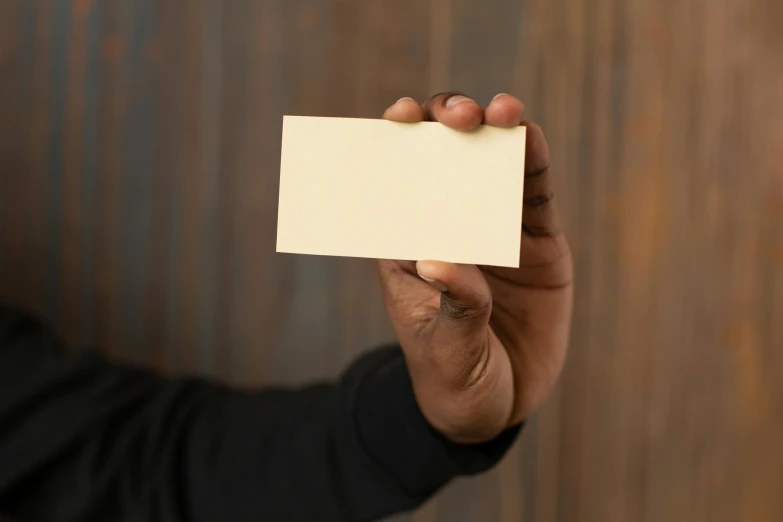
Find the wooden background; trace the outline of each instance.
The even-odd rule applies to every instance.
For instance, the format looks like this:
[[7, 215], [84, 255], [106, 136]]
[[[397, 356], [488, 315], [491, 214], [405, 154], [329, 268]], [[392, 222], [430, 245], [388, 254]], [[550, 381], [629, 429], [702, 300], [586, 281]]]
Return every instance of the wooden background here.
[[559, 184], [558, 196], [576, 257], [577, 294], [571, 356], [558, 389], [499, 468], [481, 479], [457, 481], [415, 515], [397, 517], [396, 522], [536, 521], [773, 522], [783, 520], [783, 44], [783, 3], [778, 0], [94, 0], [0, 0], [0, 296], [43, 313], [76, 345], [97, 345], [119, 357], [170, 371], [202, 372], [235, 383], [303, 383], [337, 374], [354, 356], [391, 336], [371, 262], [274, 254], [281, 117], [285, 114], [375, 117], [398, 98], [460, 88], [484, 103], [501, 90], [521, 96], [548, 134]]

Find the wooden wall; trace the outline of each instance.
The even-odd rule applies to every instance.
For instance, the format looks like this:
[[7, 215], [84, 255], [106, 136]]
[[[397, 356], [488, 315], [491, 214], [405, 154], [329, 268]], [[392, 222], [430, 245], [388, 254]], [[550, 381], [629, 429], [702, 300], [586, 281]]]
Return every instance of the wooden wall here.
[[558, 196], [576, 257], [577, 295], [571, 356], [560, 386], [499, 469], [478, 480], [457, 481], [417, 514], [395, 518], [397, 522], [523, 521], [528, 522], [775, 522], [783, 520], [783, 26], [783, 2], [771, 0], [0, 0], [0, 296], [43, 313], [76, 345], [97, 345], [116, 356], [172, 371], [200, 372], [238, 384], [299, 383], [336, 375], [356, 354], [392, 337], [370, 262], [274, 254], [281, 117], [285, 114], [375, 117], [398, 98], [461, 89], [485, 102], [501, 91], [519, 94], [548, 133], [559, 184]]

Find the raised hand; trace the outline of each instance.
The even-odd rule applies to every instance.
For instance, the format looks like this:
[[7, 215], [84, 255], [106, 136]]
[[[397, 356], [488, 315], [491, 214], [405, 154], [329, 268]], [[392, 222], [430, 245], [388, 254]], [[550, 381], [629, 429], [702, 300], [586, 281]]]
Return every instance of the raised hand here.
[[509, 427], [520, 423], [541, 404], [556, 382], [565, 361], [571, 320], [573, 267], [569, 246], [561, 230], [553, 199], [549, 150], [541, 128], [532, 122], [524, 121], [524, 105], [513, 96], [500, 94], [485, 108], [461, 93], [444, 93], [434, 96], [422, 105], [409, 98], [404, 98], [386, 110], [383, 118], [399, 122], [436, 121], [457, 130], [468, 131], [482, 124], [502, 127], [527, 126], [525, 181], [519, 269], [455, 264], [429, 260], [414, 262], [388, 260], [378, 261], [387, 308], [410, 370], [418, 405], [431, 425], [453, 441], [460, 443], [476, 443], [490, 440]]

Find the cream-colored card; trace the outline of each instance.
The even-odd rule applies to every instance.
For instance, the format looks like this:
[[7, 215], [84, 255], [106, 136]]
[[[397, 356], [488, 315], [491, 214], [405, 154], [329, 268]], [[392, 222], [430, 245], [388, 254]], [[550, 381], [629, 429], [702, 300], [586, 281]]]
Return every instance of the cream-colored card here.
[[525, 128], [503, 129], [484, 126], [473, 132], [458, 132], [437, 123], [402, 124], [381, 120], [285, 116], [284, 120], [279, 201], [277, 252], [406, 260], [431, 260], [513, 267], [519, 266], [524, 170]]

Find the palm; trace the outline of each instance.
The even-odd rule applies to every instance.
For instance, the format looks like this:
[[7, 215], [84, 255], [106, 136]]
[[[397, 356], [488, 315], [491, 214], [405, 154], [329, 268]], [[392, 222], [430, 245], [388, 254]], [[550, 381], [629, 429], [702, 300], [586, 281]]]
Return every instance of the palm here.
[[[553, 328], [569, 319], [571, 296], [571, 258], [567, 243], [562, 235], [550, 237], [537, 237], [523, 236], [521, 268], [480, 267], [492, 295], [492, 309], [487, 330], [487, 351], [490, 364], [484, 368], [477, 368], [472, 380], [481, 378], [485, 372], [497, 372], [508, 375], [498, 379], [508, 387], [495, 396], [495, 400], [505, 403], [501, 408], [510, 410], [511, 423], [522, 420], [537, 406], [555, 382], [565, 360], [566, 343], [542, 339], [536, 330], [530, 331], [531, 322], [535, 325], [541, 315], [548, 315]], [[386, 292], [388, 309], [399, 339], [417, 343], [427, 342], [428, 326], [438, 315], [441, 309], [442, 293], [418, 277], [414, 263], [401, 261], [380, 261], [380, 270]]]
[[500, 340], [509, 357], [514, 376], [515, 390], [515, 400], [512, 419], [518, 421], [523, 419], [537, 407], [554, 384], [565, 361], [567, 338], [557, 339], [548, 334], [541, 335], [535, 325], [546, 325], [547, 331], [559, 331], [558, 324], [570, 322], [570, 314], [572, 294], [572, 264], [570, 252], [563, 234], [552, 237], [535, 237], [523, 236], [523, 242], [520, 269], [486, 267], [482, 269], [493, 296], [493, 307], [489, 325]]

